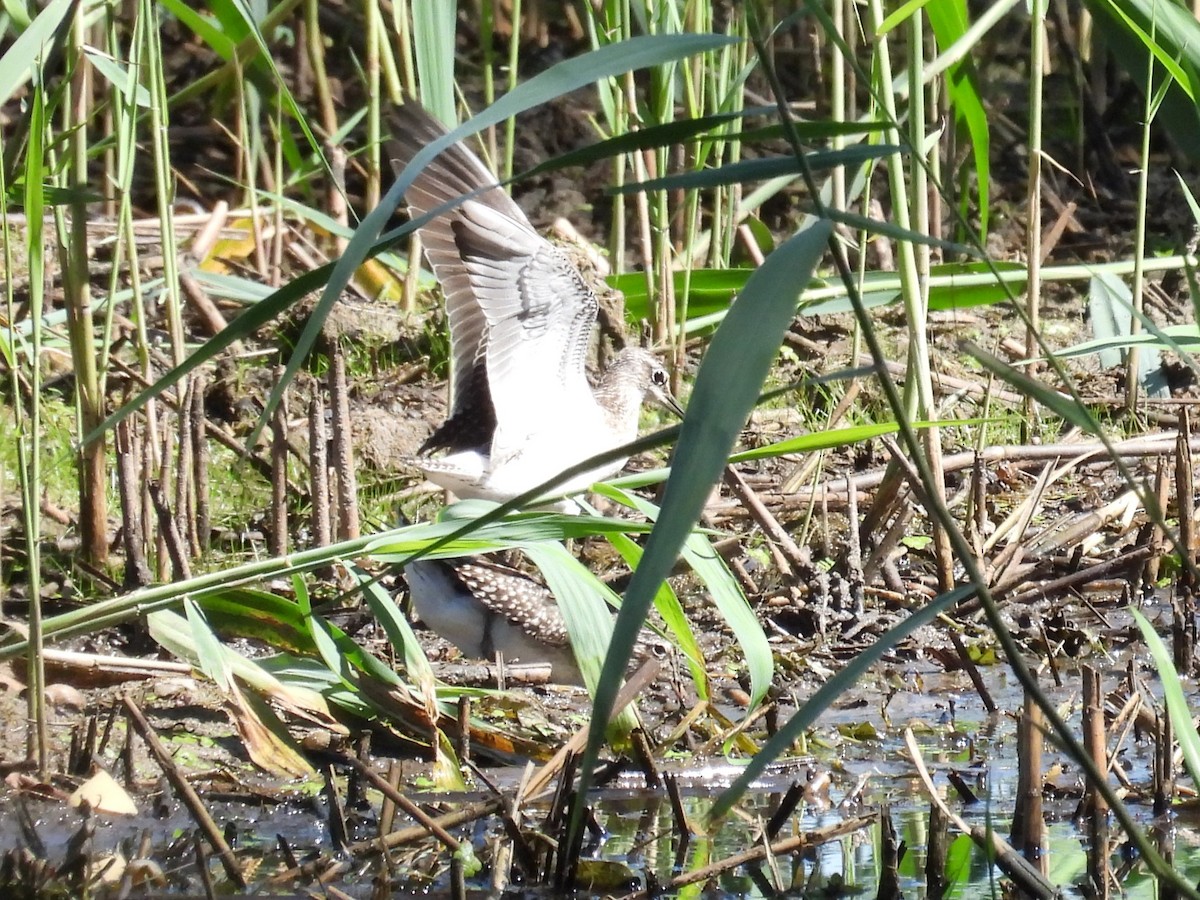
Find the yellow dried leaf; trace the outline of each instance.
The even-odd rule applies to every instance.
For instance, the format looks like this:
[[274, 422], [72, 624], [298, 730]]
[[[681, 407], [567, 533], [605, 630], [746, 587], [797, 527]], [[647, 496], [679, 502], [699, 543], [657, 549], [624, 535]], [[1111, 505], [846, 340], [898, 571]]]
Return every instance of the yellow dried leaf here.
[[112, 777], [107, 771], [100, 769], [77, 789], [70, 797], [68, 802], [73, 807], [79, 808], [86, 802], [94, 813], [109, 815], [135, 815], [138, 810], [132, 798]]

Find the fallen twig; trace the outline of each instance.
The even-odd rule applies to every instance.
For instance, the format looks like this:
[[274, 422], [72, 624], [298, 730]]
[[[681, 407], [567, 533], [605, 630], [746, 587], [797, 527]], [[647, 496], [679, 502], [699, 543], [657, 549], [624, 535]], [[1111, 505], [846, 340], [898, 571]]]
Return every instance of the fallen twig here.
[[196, 791], [186, 779], [160, 741], [142, 712], [130, 695], [126, 694], [122, 699], [134, 728], [142, 738], [153, 756], [205, 837], [218, 855], [229, 878], [241, 889], [247, 884], [235, 855], [225, 840], [222, 832], [210, 815]]

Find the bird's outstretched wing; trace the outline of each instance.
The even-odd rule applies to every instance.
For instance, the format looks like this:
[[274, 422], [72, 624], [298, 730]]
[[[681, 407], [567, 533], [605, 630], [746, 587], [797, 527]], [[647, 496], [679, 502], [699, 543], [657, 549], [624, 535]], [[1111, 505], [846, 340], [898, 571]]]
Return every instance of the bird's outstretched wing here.
[[[436, 216], [419, 230], [430, 266], [443, 289], [452, 338], [451, 361], [451, 406], [448, 418], [423, 445], [420, 452], [439, 449], [466, 450], [489, 446], [496, 425], [487, 381], [486, 356], [487, 323], [459, 257], [451, 229], [453, 211]], [[483, 189], [478, 198], [512, 215], [520, 215], [520, 211], [474, 154], [455, 144], [423, 169], [405, 194], [410, 216], [414, 218], [428, 214], [466, 194]], [[391, 139], [385, 145], [394, 170], [398, 175], [421, 149], [446, 133], [446, 128], [418, 103], [411, 102], [393, 109], [390, 115]]]
[[[550, 410], [569, 410], [582, 398], [590, 398], [583, 368], [587, 344], [597, 311], [597, 300], [567, 256], [536, 233], [524, 215], [478, 158], [459, 143], [440, 154], [417, 176], [406, 195], [411, 216], [425, 215], [474, 191], [473, 198], [433, 218], [420, 232], [431, 265], [444, 291], [451, 333], [453, 365], [451, 417], [431, 439], [431, 443], [453, 424], [479, 430], [467, 420], [481, 417], [481, 398], [490, 399], [494, 417], [488, 424], [490, 434], [498, 424], [507, 434], [520, 435], [534, 432]], [[422, 146], [446, 133], [444, 128], [417, 104], [411, 102], [392, 113], [393, 140], [387, 146], [398, 173]], [[436, 446], [451, 446], [447, 439]]]
[[479, 202], [467, 201], [452, 226], [459, 252], [488, 324], [487, 370], [499, 428], [517, 437], [545, 429], [544, 423], [594, 403], [585, 375], [580, 336], [584, 348], [598, 309], [597, 299], [567, 256], [533, 231], [526, 221], [514, 220]]

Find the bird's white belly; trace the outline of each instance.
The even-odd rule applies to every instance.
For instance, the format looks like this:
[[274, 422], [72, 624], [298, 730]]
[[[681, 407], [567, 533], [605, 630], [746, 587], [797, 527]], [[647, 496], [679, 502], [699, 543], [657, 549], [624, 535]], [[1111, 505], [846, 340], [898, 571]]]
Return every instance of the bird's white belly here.
[[[487, 492], [498, 497], [512, 497], [532, 489], [561, 473], [596, 455], [612, 449], [621, 443], [594, 416], [575, 416], [560, 421], [558, 427], [537, 433], [514, 436], [498, 431], [493, 442], [491, 455], [482, 485]], [[593, 483], [619, 471], [626, 459], [621, 457], [575, 475], [553, 489], [553, 494], [573, 494], [584, 490]]]
[[[473, 450], [456, 453], [437, 459], [421, 461], [420, 466], [430, 480], [462, 499], [475, 498], [503, 502], [532, 490], [553, 477], [593, 456], [632, 440], [637, 434], [615, 435], [592, 403], [590, 407], [546, 415], [544, 427], [534, 431], [498, 428], [488, 455]], [[620, 458], [573, 476], [551, 492], [560, 495], [575, 494], [620, 470], [626, 458]]]

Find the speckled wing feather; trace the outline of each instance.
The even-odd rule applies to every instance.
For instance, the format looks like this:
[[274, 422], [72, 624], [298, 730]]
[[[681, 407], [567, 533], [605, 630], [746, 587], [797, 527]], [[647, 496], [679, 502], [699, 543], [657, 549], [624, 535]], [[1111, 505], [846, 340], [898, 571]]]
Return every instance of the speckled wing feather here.
[[[486, 365], [487, 321], [475, 295], [468, 272], [463, 265], [451, 227], [459, 212], [455, 209], [436, 216], [419, 230], [427, 259], [444, 292], [452, 340], [451, 407], [447, 421], [427, 440], [421, 452], [437, 449], [462, 450], [488, 447], [495, 428], [494, 410], [491, 405]], [[520, 208], [497, 186], [495, 178], [473, 154], [457, 143], [438, 155], [417, 176], [406, 193], [409, 214], [416, 219], [473, 191], [481, 190], [476, 199], [510, 216], [522, 216]], [[395, 171], [398, 175], [421, 149], [446, 133], [445, 127], [415, 101], [393, 109], [389, 120], [392, 139], [385, 145]]]
[[[424, 215], [475, 190], [475, 196], [420, 228], [428, 259], [444, 291], [451, 332], [453, 363], [450, 419], [426, 442], [426, 449], [484, 447], [498, 425], [518, 442], [562, 413], [568, 415], [593, 403], [585, 373], [586, 351], [599, 306], [596, 298], [568, 257], [535, 232], [525, 216], [474, 154], [458, 143], [437, 156], [415, 179], [405, 196], [412, 216]], [[394, 110], [392, 121], [393, 140], [387, 145], [398, 173], [424, 145], [445, 134], [445, 129], [414, 102]]]
[[547, 422], [559, 424], [585, 406], [594, 402], [585, 372], [583, 353], [599, 307], [596, 297], [565, 254], [536, 233], [524, 218], [518, 220], [477, 201], [467, 201], [451, 225], [457, 247], [488, 324], [487, 371], [499, 428], [519, 439], [544, 427]]
[[482, 560], [457, 563], [454, 567], [455, 576], [494, 614], [504, 617], [509, 623], [525, 630], [540, 643], [552, 647], [569, 647], [569, 639], [564, 619], [555, 599], [547, 588], [520, 571]]

